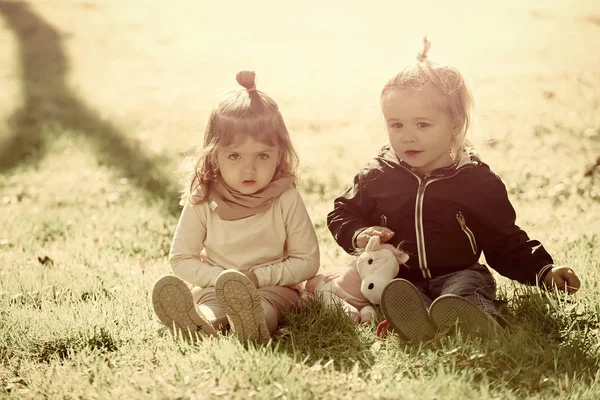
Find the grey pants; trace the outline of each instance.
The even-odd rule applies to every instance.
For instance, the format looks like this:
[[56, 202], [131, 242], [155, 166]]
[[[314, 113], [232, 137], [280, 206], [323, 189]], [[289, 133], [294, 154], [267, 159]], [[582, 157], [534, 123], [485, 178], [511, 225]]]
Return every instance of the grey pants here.
[[466, 298], [498, 320], [502, 318], [494, 302], [496, 291], [496, 282], [492, 275], [485, 265], [477, 263], [468, 268], [419, 282], [413, 283], [420, 293], [428, 309], [433, 300], [445, 294], [454, 294]]

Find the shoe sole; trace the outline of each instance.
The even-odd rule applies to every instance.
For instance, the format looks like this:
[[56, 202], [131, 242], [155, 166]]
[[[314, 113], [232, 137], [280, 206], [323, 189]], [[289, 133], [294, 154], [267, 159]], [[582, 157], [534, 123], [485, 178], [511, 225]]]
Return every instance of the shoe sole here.
[[235, 270], [226, 270], [219, 275], [215, 284], [215, 294], [220, 305], [224, 308], [232, 330], [243, 340], [247, 339], [265, 342], [269, 340], [270, 336], [266, 323], [259, 293], [253, 283], [243, 274]]
[[203, 318], [199, 314], [191, 292], [185, 282], [174, 276], [162, 276], [155, 284], [152, 293], [152, 301], [155, 312], [161, 322], [168, 327], [172, 334], [176, 336], [178, 330], [184, 339], [195, 339], [196, 335], [202, 333], [213, 336], [217, 334], [215, 328]]
[[456, 326], [458, 327], [461, 332], [468, 335], [473, 334], [477, 334], [483, 336], [488, 336], [493, 335], [499, 332], [500, 325], [490, 316], [480, 308], [467, 299], [456, 295], [448, 294], [437, 298], [432, 304], [429, 311], [432, 320], [440, 330], [447, 331]]
[[436, 326], [431, 322], [428, 311], [418, 290], [409, 281], [402, 279], [393, 279], [384, 289], [382, 295], [381, 305], [383, 313], [393, 330], [402, 338], [407, 341], [426, 341], [432, 339], [436, 333]]

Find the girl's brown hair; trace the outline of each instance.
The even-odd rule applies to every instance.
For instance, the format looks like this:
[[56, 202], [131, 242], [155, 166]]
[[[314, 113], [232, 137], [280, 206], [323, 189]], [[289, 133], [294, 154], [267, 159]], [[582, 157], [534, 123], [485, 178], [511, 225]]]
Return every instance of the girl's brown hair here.
[[212, 111], [209, 118], [204, 135], [203, 146], [195, 157], [184, 162], [184, 188], [181, 205], [188, 201], [195, 205], [204, 202], [208, 197], [210, 189], [210, 183], [219, 179], [216, 151], [222, 146], [228, 146], [242, 141], [248, 136], [270, 146], [279, 146], [279, 162], [274, 177], [292, 177], [295, 186], [297, 182], [297, 176], [298, 158], [277, 104], [270, 96], [256, 89], [255, 80], [255, 73], [251, 71], [242, 71], [237, 73], [236, 80], [244, 89], [227, 92]]

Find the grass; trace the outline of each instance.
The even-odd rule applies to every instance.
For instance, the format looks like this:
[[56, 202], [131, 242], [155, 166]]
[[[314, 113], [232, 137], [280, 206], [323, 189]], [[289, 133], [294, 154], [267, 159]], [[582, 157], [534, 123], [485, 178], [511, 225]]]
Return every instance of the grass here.
[[[583, 176], [600, 154], [600, 108], [598, 60], [600, 8], [593, 2], [494, 2], [438, 4], [434, 7], [394, 1], [383, 6], [326, 2], [285, 6], [258, 0], [252, 7], [240, 2], [237, 14], [217, 3], [182, 1], [167, 7], [157, 1], [21, 1], [0, 0], [0, 283], [0, 398], [137, 398], [444, 399], [448, 398], [509, 399], [595, 399], [600, 397], [600, 237], [600, 172]], [[235, 72], [246, 67], [258, 70], [258, 84], [278, 100], [302, 161], [301, 190], [320, 239], [323, 267], [348, 264], [350, 258], [333, 241], [324, 221], [334, 197], [343, 191], [357, 171], [385, 140], [378, 108], [378, 93], [386, 79], [415, 54], [423, 31], [430, 32], [432, 58], [453, 62], [465, 72], [478, 102], [475, 128], [471, 137], [486, 162], [504, 179], [519, 216], [518, 223], [550, 250], [557, 263], [574, 266], [584, 286], [574, 297], [542, 292], [497, 276], [502, 310], [512, 327], [509, 335], [488, 341], [454, 335], [423, 344], [405, 344], [395, 336], [376, 338], [373, 325], [357, 326], [339, 311], [311, 302], [299, 313], [290, 314], [272, 341], [262, 347], [227, 335], [193, 344], [174, 341], [154, 317], [148, 294], [155, 279], [169, 270], [166, 258], [178, 215], [175, 170], [184, 152], [198, 140], [216, 92], [232, 85]]]

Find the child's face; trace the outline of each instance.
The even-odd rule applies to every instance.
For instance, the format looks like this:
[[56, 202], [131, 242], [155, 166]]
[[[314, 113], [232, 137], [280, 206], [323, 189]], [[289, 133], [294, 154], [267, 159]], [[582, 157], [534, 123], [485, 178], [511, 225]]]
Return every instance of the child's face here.
[[222, 178], [227, 185], [243, 194], [251, 195], [255, 193], [269, 184], [274, 176], [278, 164], [279, 150], [277, 146], [270, 146], [262, 143], [251, 137], [247, 137], [241, 141], [228, 146], [223, 146], [217, 150], [217, 162], [220, 172]]
[[417, 91], [409, 89], [391, 91], [382, 106], [387, 127], [390, 143], [398, 157], [422, 174], [427, 174], [438, 168], [451, 165], [453, 161], [450, 155], [450, 150], [457, 130], [449, 112], [445, 108], [444, 99], [432, 89]]

